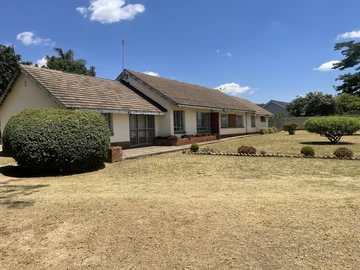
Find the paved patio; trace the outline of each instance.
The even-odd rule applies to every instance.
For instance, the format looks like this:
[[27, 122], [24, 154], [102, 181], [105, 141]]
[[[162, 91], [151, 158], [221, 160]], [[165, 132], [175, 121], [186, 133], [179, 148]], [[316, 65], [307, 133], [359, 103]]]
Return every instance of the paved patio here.
[[[179, 146], [153, 146], [136, 148], [123, 150], [123, 160], [127, 159], [131, 159], [144, 157], [162, 154], [172, 152], [181, 151], [185, 149], [189, 149], [189, 148], [191, 144], [187, 145]], [[245, 135], [228, 138], [226, 138], [214, 141], [198, 143], [199, 145], [203, 145], [212, 144], [229, 140], [237, 139], [237, 138], [253, 136], [257, 136], [260, 134], [248, 134], [250, 135]]]

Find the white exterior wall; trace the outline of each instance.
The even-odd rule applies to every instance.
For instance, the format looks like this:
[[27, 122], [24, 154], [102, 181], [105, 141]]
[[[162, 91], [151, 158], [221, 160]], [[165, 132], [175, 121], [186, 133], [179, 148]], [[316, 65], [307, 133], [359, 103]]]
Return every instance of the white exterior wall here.
[[130, 136], [129, 119], [129, 115], [127, 114], [112, 114], [113, 128], [113, 133], [115, 134], [110, 137], [111, 143], [116, 142], [129, 142], [130, 140]]
[[128, 79], [124, 78], [123, 80], [130, 83], [133, 87], [140, 91], [147, 96], [159, 104], [163, 107], [168, 111], [166, 115], [161, 115], [155, 116], [155, 136], [168, 136], [172, 134], [173, 134], [173, 114], [171, 108], [171, 104], [163, 98], [159, 96], [142, 84], [138, 82], [129, 76], [128, 75]]
[[28, 78], [24, 74], [20, 74], [15, 83], [7, 95], [3, 103], [0, 108], [1, 132], [3, 133], [6, 124], [11, 116], [20, 112], [25, 109], [50, 108], [61, 108], [53, 101], [40, 89]]

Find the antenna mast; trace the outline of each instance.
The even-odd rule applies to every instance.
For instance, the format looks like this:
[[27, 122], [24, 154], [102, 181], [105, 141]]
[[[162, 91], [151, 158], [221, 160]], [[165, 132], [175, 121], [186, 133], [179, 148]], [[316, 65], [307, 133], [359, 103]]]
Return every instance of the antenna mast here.
[[122, 40], [122, 72], [124, 69], [124, 54], [125, 44], [125, 40]]

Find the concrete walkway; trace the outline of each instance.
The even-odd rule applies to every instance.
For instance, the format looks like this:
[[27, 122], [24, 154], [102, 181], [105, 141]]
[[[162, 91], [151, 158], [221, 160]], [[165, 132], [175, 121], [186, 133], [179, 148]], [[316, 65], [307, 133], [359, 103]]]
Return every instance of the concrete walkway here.
[[[127, 159], [131, 159], [144, 157], [162, 154], [172, 152], [181, 151], [185, 149], [189, 149], [191, 144], [187, 144], [189, 145], [177, 146], [152, 146], [136, 148], [123, 150], [122, 152], [123, 156], [123, 160]], [[240, 138], [252, 136], [257, 136], [260, 134], [248, 134], [250, 135], [245, 135], [228, 138], [221, 139], [219, 140], [206, 142], [198, 143], [200, 145], [204, 145], [217, 143], [235, 139]]]

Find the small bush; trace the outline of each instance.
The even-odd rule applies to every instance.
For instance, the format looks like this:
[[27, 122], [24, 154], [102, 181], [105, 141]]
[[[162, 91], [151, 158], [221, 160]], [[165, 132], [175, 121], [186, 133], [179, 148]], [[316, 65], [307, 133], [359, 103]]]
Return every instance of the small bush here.
[[301, 153], [302, 154], [306, 156], [315, 156], [315, 149], [314, 151], [313, 147], [309, 146], [304, 146], [303, 148], [302, 146]]
[[271, 127], [269, 129], [268, 127], [268, 132], [271, 133], [275, 133], [274, 129]]
[[277, 127], [273, 126], [274, 127], [270, 127], [273, 129], [274, 133], [280, 132], [279, 131], [279, 129]]
[[190, 146], [190, 150], [193, 152], [197, 152], [199, 149], [199, 145], [195, 143]]
[[238, 153], [254, 154], [256, 154], [256, 148], [255, 148], [251, 146], [245, 146], [243, 145], [238, 148]]
[[260, 134], [264, 135], [262, 134], [268, 134], [269, 133], [268, 128], [261, 128], [260, 130]]
[[341, 148], [337, 148], [334, 152], [334, 156], [344, 158], [350, 158], [354, 156], [354, 155], [353, 151], [349, 149], [344, 147], [339, 147]]
[[89, 111], [52, 109], [39, 109], [35, 110], [25, 110], [11, 117], [8, 122], [4, 130], [3, 143], [4, 151], [12, 155], [19, 166], [33, 173], [76, 173], [93, 170], [102, 166], [108, 153], [110, 141], [110, 131], [106, 120], [101, 114]]
[[289, 135], [294, 135], [295, 133], [296, 127], [297, 129], [297, 124], [293, 123], [294, 122], [291, 122], [287, 123], [283, 125], [283, 129], [284, 131], [288, 131]]
[[266, 155], [268, 153], [266, 151], [262, 150], [260, 152], [261, 155]]

